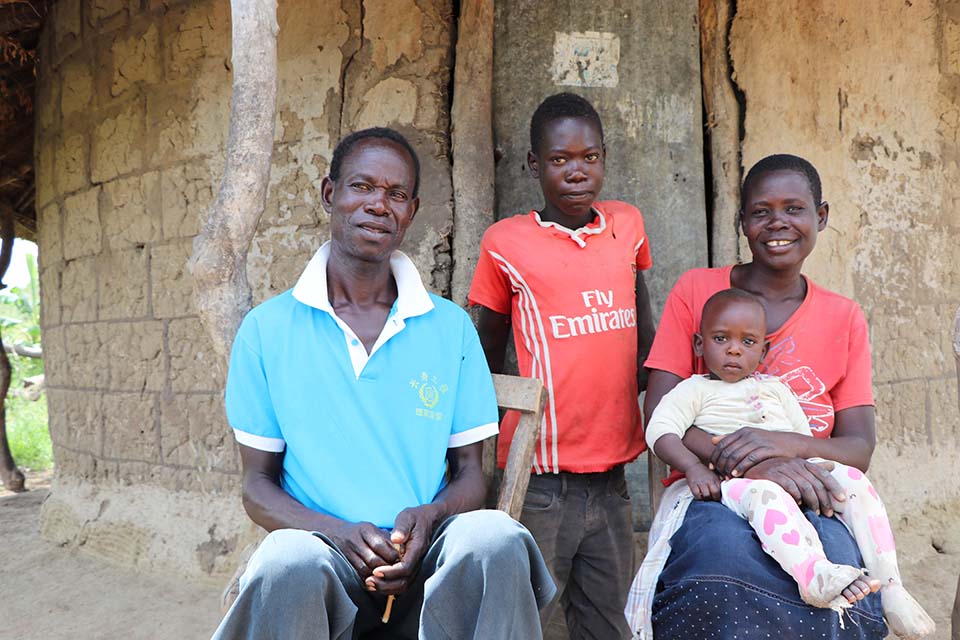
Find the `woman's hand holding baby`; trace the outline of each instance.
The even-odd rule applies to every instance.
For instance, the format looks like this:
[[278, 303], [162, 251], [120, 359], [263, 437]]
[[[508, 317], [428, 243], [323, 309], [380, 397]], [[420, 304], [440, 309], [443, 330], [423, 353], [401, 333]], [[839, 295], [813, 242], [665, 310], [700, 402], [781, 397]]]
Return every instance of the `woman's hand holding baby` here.
[[817, 512], [832, 517], [836, 505], [841, 504], [847, 499], [841, 486], [829, 472], [834, 467], [832, 462], [813, 463], [801, 458], [774, 458], [755, 465], [744, 476], [751, 479], [768, 479], [779, 485], [799, 503]]
[[771, 458], [792, 458], [801, 457], [796, 445], [796, 438], [803, 437], [796, 434], [772, 432], [750, 427], [744, 427], [728, 436], [713, 436], [714, 450], [709, 463], [724, 477], [741, 477], [754, 465]]

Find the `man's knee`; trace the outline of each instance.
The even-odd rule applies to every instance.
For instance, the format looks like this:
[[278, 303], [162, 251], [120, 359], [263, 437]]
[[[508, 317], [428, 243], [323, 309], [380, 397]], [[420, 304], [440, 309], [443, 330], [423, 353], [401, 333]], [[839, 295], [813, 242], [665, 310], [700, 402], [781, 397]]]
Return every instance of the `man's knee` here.
[[448, 525], [446, 534], [455, 549], [461, 549], [476, 556], [487, 557], [526, 555], [531, 547], [535, 545], [531, 534], [519, 523], [511, 518], [504, 512], [495, 510], [481, 510], [459, 514]]
[[336, 551], [330, 547], [321, 539], [306, 531], [290, 529], [281, 529], [271, 533], [265, 538], [251, 558], [246, 570], [241, 578], [240, 584], [242, 590], [248, 584], [256, 583], [262, 586], [266, 583], [289, 583], [316, 588], [325, 580], [336, 577], [334, 562]]

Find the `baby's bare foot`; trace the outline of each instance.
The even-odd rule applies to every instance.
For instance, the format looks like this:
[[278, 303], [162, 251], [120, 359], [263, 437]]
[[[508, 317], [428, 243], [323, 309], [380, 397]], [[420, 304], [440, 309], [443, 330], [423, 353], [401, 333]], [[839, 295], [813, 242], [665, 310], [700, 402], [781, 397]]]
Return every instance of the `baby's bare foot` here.
[[898, 637], [910, 640], [928, 635], [935, 630], [935, 623], [910, 594], [900, 584], [891, 583], [883, 586], [881, 593], [883, 612], [889, 627]]
[[881, 582], [876, 579], [870, 579], [864, 576], [861, 576], [853, 581], [849, 586], [840, 593], [848, 602], [853, 603], [863, 599], [871, 593], [878, 591], [881, 587]]
[[834, 564], [823, 558], [814, 566], [813, 576], [805, 590], [801, 588], [801, 597], [807, 603], [816, 607], [837, 609], [844, 608], [851, 606], [840, 596], [861, 578], [862, 574], [860, 569], [851, 566]]

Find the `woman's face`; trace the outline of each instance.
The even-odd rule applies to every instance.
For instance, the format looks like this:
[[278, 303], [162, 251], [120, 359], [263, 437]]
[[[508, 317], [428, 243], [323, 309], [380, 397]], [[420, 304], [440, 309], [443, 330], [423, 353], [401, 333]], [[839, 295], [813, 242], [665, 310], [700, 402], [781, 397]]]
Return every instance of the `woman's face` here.
[[749, 191], [744, 194], [744, 207], [741, 213], [741, 225], [750, 247], [755, 262], [776, 270], [793, 269], [799, 267], [814, 248], [818, 232], [826, 227], [828, 215], [828, 203], [815, 203], [806, 175], [792, 170], [778, 170], [763, 174], [753, 181]]

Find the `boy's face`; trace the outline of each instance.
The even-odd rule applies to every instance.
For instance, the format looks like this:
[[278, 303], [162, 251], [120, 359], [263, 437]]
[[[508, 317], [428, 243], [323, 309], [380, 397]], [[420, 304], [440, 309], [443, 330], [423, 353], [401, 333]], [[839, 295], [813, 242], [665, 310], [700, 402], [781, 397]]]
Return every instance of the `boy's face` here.
[[736, 382], [752, 374], [765, 357], [769, 344], [766, 340], [764, 316], [758, 305], [747, 301], [727, 300], [713, 304], [706, 310], [701, 320], [701, 333], [694, 335], [694, 349], [697, 356], [702, 356], [713, 377], [728, 382]]
[[776, 270], [799, 268], [807, 256], [813, 251], [818, 233], [826, 227], [829, 209], [827, 203], [815, 203], [808, 180], [805, 175], [793, 170], [778, 170], [761, 175], [744, 195], [744, 206], [741, 215], [741, 225], [749, 244], [754, 261]]
[[545, 199], [545, 211], [550, 218], [574, 221], [585, 217], [601, 191], [604, 175], [605, 152], [600, 133], [593, 122], [585, 118], [562, 118], [550, 122], [545, 126], [540, 148], [528, 152], [528, 163], [532, 175], [538, 179]]

